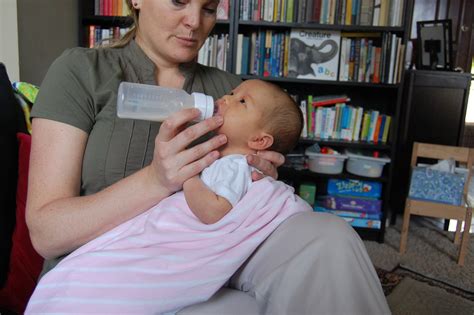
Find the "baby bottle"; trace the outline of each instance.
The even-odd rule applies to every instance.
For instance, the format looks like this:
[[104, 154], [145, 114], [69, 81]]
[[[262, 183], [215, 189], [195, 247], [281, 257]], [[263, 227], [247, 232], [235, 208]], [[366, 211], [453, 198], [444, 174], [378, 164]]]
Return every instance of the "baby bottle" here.
[[213, 116], [214, 108], [214, 102], [212, 97], [201, 93], [193, 93], [190, 95], [183, 90], [152, 85], [141, 84], [128, 82], [121, 82], [118, 89], [117, 110], [118, 117], [153, 121], [163, 121], [173, 113], [185, 108], [198, 108], [201, 112], [201, 116], [196, 120], [203, 120]]

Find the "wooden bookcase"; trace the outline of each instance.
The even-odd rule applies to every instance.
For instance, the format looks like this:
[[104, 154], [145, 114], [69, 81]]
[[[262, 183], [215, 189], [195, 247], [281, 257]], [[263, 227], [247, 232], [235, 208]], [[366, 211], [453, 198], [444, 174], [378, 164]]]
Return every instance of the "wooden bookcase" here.
[[[389, 142], [375, 144], [370, 142], [333, 140], [301, 139], [300, 146], [308, 146], [316, 142], [322, 146], [329, 146], [342, 151], [346, 148], [353, 149], [375, 150], [390, 157], [391, 163], [385, 165], [382, 176], [378, 178], [361, 177], [344, 172], [336, 175], [329, 175], [316, 173], [305, 170], [297, 170], [285, 167], [279, 169], [280, 178], [293, 184], [297, 191], [300, 184], [306, 182], [311, 182], [317, 184], [317, 194], [324, 194], [328, 178], [358, 179], [382, 182], [382, 224], [380, 229], [362, 228], [355, 228], [362, 238], [383, 242], [385, 229], [385, 222], [391, 212], [391, 202], [392, 190], [398, 190], [393, 184], [397, 154], [397, 139], [402, 103], [402, 93], [405, 77], [402, 72], [400, 83], [393, 84], [352, 82], [316, 80], [281, 77], [267, 77], [251, 75], [242, 75], [243, 79], [257, 78], [275, 83], [286, 89], [290, 94], [301, 95], [308, 95], [315, 94], [322, 95], [346, 93], [351, 99], [351, 104], [370, 109], [378, 110], [392, 116]], [[218, 21], [213, 32], [229, 32], [229, 49], [226, 66], [227, 70], [235, 73], [236, 67], [237, 45], [237, 34], [242, 33], [249, 33], [253, 31], [269, 29], [278, 30], [289, 30], [296, 28], [319, 30], [335, 30], [343, 32], [355, 32], [392, 33], [402, 38], [402, 43], [406, 45], [410, 35], [410, 21], [412, 20], [413, 0], [401, 0], [404, 4], [402, 20], [402, 26], [370, 26], [306, 23], [290, 23], [257, 21], [242, 21], [239, 17], [240, 7], [248, 2], [240, 3], [245, 0], [230, 0], [229, 21]], [[79, 35], [80, 43], [87, 47], [88, 39], [88, 25], [97, 25], [105, 27], [126, 26], [130, 24], [130, 20], [125, 17], [94, 16], [94, 0], [79, 1], [80, 20]]]

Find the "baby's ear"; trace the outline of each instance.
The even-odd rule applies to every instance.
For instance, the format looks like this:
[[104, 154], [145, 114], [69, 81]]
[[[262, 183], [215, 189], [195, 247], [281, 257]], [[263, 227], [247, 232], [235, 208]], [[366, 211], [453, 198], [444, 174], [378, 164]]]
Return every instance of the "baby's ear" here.
[[274, 140], [273, 136], [265, 132], [261, 132], [261, 133], [252, 137], [248, 140], [248, 145], [251, 149], [258, 150], [263, 150], [267, 149], [271, 147], [274, 141]]

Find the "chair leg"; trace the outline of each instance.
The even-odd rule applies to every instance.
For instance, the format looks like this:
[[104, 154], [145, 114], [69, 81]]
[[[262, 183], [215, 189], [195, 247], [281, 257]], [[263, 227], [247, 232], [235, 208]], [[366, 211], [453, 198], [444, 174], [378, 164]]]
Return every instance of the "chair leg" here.
[[454, 240], [454, 244], [459, 245], [461, 240], [461, 230], [463, 221], [459, 220], [457, 220], [456, 230]]
[[400, 248], [399, 250], [400, 254], [404, 254], [406, 251], [407, 240], [409, 227], [410, 215], [410, 202], [407, 198], [405, 205], [405, 206], [402, 229], [401, 231]]
[[466, 210], [466, 214], [463, 235], [461, 243], [461, 247], [460, 249], [458, 261], [458, 265], [462, 266], [464, 265], [465, 253], [466, 255], [468, 245], [470, 228], [471, 224], [472, 214], [472, 208], [467, 208]]

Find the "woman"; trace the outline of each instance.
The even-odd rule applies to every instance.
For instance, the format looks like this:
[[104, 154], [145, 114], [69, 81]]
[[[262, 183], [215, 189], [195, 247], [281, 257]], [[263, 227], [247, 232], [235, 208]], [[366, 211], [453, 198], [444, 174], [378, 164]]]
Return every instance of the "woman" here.
[[[51, 261], [44, 271], [49, 270], [61, 257], [116, 226], [141, 213], [182, 187], [184, 181], [200, 172], [218, 158], [217, 149], [227, 142], [225, 136], [216, 136], [187, 150], [188, 144], [222, 125], [222, 117], [217, 116], [184, 129], [186, 125], [200, 114], [195, 110], [185, 110], [172, 116], [162, 124], [116, 118], [116, 102], [118, 83], [125, 81], [153, 84], [209, 94], [217, 98], [232, 90], [240, 81], [237, 77], [218, 70], [197, 65], [194, 60], [216, 21], [217, 0], [132, 0], [128, 3], [135, 18], [135, 27], [116, 48], [69, 50], [55, 61], [44, 80], [33, 113], [33, 130], [27, 211], [27, 221], [33, 244], [40, 254]], [[231, 285], [256, 297], [261, 312], [274, 314], [357, 313], [387, 313], [388, 309], [375, 273], [362, 243], [354, 231], [341, 220], [328, 216], [310, 213], [289, 218], [269, 237], [231, 280]], [[283, 156], [274, 152], [260, 152], [255, 156], [248, 156], [248, 162], [266, 175], [276, 177], [276, 168], [283, 163]], [[263, 176], [255, 173], [251, 176], [256, 180]]]

